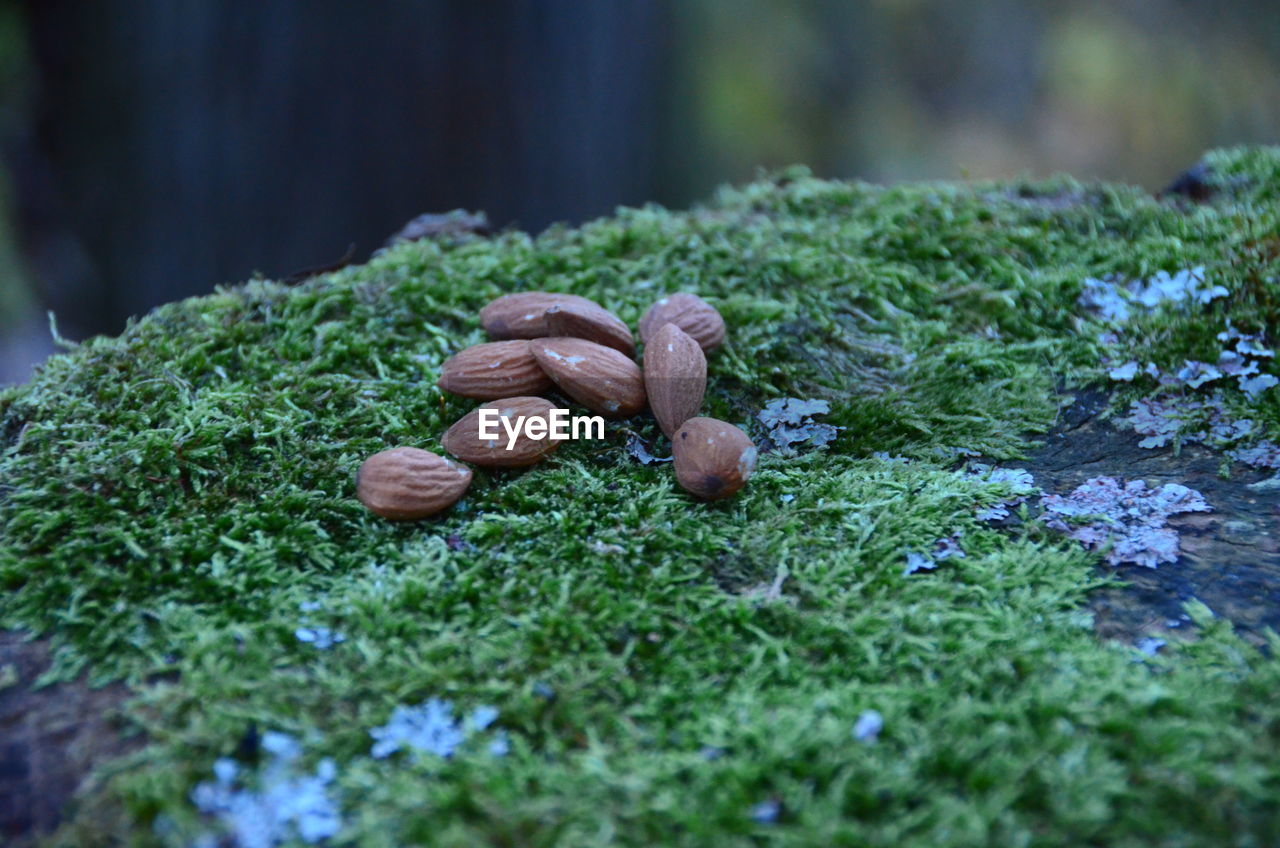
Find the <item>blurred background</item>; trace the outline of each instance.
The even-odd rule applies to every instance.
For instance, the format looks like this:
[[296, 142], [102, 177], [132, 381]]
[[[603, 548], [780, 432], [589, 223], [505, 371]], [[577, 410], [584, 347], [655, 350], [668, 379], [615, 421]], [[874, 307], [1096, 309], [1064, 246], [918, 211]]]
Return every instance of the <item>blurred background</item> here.
[[761, 169], [805, 162], [822, 176], [882, 181], [1006, 177], [1064, 172], [1161, 188], [1209, 147], [1280, 140], [1280, 5], [1272, 0], [1048, 0], [1033, 3], [1010, 0], [436, 0], [0, 0], [0, 383], [22, 381], [51, 348], [48, 309], [68, 339], [120, 331], [128, 315], [258, 273], [276, 278], [352, 255], [362, 261], [414, 215], [460, 208], [486, 211], [492, 224], [538, 231], [555, 221], [577, 222], [651, 200], [679, 208], [706, 196], [718, 183], [750, 180]]

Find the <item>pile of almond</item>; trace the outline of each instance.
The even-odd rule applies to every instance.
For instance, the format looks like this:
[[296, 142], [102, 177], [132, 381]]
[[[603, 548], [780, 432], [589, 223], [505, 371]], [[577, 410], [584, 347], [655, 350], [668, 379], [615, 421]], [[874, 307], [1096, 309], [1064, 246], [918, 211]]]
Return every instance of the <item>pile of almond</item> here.
[[[520, 467], [534, 464], [555, 450], [559, 440], [532, 438], [522, 432], [509, 446], [507, 438], [487, 440], [480, 437], [480, 410], [495, 408], [503, 419], [548, 419], [555, 405], [539, 396], [553, 387], [598, 415], [614, 419], [632, 417], [648, 406], [664, 434], [670, 439], [677, 482], [693, 495], [710, 500], [728, 497], [741, 489], [754, 470], [757, 449], [741, 429], [720, 420], [698, 416], [706, 389], [707, 365], [705, 355], [723, 343], [726, 323], [715, 308], [694, 294], [681, 293], [662, 298], [648, 309], [638, 324], [644, 346], [643, 369], [635, 362], [636, 346], [629, 326], [592, 300], [567, 293], [521, 292], [499, 297], [480, 310], [481, 324], [493, 340], [466, 348], [443, 362], [438, 384], [444, 391], [486, 402], [454, 424], [442, 437], [443, 448], [460, 461], [486, 467]], [[390, 519], [419, 519], [444, 511], [462, 497], [471, 483], [471, 471], [464, 465], [420, 448], [398, 447], [369, 456], [357, 474], [357, 498], [376, 514]]]

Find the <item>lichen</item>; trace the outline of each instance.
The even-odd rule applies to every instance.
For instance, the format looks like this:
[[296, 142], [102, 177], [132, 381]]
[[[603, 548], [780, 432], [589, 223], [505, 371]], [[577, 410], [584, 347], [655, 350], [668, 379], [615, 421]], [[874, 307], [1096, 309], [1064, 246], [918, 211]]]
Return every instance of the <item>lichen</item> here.
[[1046, 525], [1067, 534], [1087, 547], [1105, 552], [1106, 561], [1112, 565], [1131, 563], [1151, 568], [1177, 560], [1179, 535], [1167, 522], [1170, 516], [1185, 512], [1211, 511], [1212, 507], [1199, 492], [1173, 482], [1153, 489], [1142, 480], [1120, 481], [1110, 477], [1096, 477], [1086, 481], [1066, 496], [1046, 495], [1041, 500], [1047, 514]]

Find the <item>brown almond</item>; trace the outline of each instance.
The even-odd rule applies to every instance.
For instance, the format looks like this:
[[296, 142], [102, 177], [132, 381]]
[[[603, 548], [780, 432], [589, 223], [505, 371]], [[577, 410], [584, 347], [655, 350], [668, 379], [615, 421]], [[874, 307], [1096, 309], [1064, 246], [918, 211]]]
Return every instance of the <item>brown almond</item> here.
[[694, 417], [683, 423], [672, 440], [674, 466], [678, 483], [689, 492], [701, 498], [712, 500], [728, 497], [742, 488], [754, 471], [758, 452], [747, 435], [737, 427], [721, 420], [705, 417]]
[[356, 486], [357, 498], [375, 514], [389, 519], [408, 520], [424, 518], [445, 510], [461, 498], [470, 485], [472, 474], [468, 468], [431, 452], [411, 447], [399, 447], [377, 453], [367, 458], [357, 471]]
[[691, 293], [677, 293], [662, 298], [652, 305], [641, 318], [638, 327], [642, 339], [647, 346], [651, 337], [667, 323], [673, 323], [697, 341], [705, 353], [719, 347], [725, 336], [725, 322], [717, 310], [703, 299]]
[[631, 331], [627, 325], [607, 310], [595, 305], [587, 307], [577, 304], [556, 304], [545, 311], [545, 320], [548, 336], [582, 338], [615, 349], [629, 357], [634, 357], [636, 348]]
[[543, 369], [562, 391], [591, 410], [609, 418], [624, 418], [639, 412], [645, 406], [645, 392], [642, 372], [635, 362], [617, 350], [579, 338], [556, 337], [529, 341], [534, 356]]
[[538, 394], [550, 388], [552, 382], [535, 359], [526, 340], [512, 340], [477, 344], [462, 350], [442, 363], [438, 385], [443, 389], [457, 395], [486, 401], [507, 397]]
[[687, 420], [697, 415], [700, 410], [706, 388], [707, 364], [705, 356], [698, 342], [674, 324], [668, 323], [655, 333], [645, 347], [643, 373], [650, 407], [664, 434], [669, 437]]
[[498, 340], [542, 338], [550, 335], [547, 328], [545, 314], [548, 309], [554, 306], [575, 306], [581, 309], [605, 311], [599, 305], [587, 298], [571, 294], [536, 291], [514, 293], [501, 296], [487, 304], [480, 312], [482, 325], [491, 338]]
[[[481, 405], [458, 421], [443, 435], [442, 446], [458, 459], [477, 465], [489, 467], [520, 467], [532, 465], [552, 453], [563, 439], [550, 438], [552, 403], [542, 398], [525, 396], [501, 399]], [[547, 422], [544, 428], [548, 434], [545, 438], [535, 439], [528, 436], [520, 420], [539, 418]], [[481, 410], [497, 410], [498, 416], [490, 421], [489, 433], [497, 438], [487, 439], [481, 436]], [[513, 441], [508, 428], [519, 428]], [[510, 424], [504, 425], [501, 420], [506, 420]]]

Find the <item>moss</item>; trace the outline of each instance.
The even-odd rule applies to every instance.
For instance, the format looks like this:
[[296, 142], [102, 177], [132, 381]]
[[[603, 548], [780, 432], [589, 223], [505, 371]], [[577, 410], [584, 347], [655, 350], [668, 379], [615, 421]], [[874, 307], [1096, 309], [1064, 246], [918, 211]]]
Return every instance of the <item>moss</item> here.
[[[1139, 663], [1129, 647], [1097, 641], [1081, 608], [1099, 578], [1092, 558], [1030, 522], [1013, 534], [993, 532], [971, 518], [1001, 488], [953, 471], [958, 449], [1015, 458], [1055, 421], [1059, 386], [1083, 386], [1101, 375], [1096, 326], [1075, 305], [1085, 277], [1205, 266], [1232, 294], [1201, 312], [1162, 311], [1141, 319], [1130, 353], [1167, 363], [1200, 356], [1226, 318], [1256, 328], [1280, 301], [1274, 240], [1280, 150], [1217, 151], [1206, 160], [1240, 188], [1203, 207], [1159, 201], [1133, 188], [1055, 180], [1009, 184], [876, 186], [816, 180], [799, 168], [732, 190], [687, 213], [644, 206], [573, 229], [399, 245], [364, 265], [288, 287], [265, 279], [160, 308], [112, 338], [96, 338], [50, 360], [29, 384], [0, 394], [0, 577], [3, 624], [52, 634], [59, 647], [50, 677], [129, 678], [149, 747], [114, 770], [97, 797], [131, 823], [136, 839], [180, 842], [200, 827], [187, 794], [252, 726], [300, 734], [310, 758], [336, 758], [350, 844], [759, 844], [1248, 844], [1275, 839], [1280, 667], [1200, 609], [1201, 639]], [[729, 344], [710, 359], [709, 411], [760, 434], [752, 416], [772, 396], [826, 397], [842, 433], [830, 451], [790, 458], [766, 454], [750, 487], [730, 502], [697, 505], [675, 489], [668, 469], [631, 462], [619, 427], [602, 443], [572, 443], [529, 472], [480, 473], [464, 502], [438, 520], [401, 526], [373, 518], [352, 498], [352, 473], [365, 455], [398, 443], [438, 450], [440, 434], [472, 405], [434, 387], [439, 363], [482, 336], [476, 313], [492, 296], [529, 287], [593, 296], [631, 323], [663, 292], [693, 290], [717, 303], [731, 328]], [[368, 729], [385, 722], [393, 706], [434, 696], [498, 706], [513, 751], [501, 759], [468, 757], [428, 766], [370, 759]], [[903, 556], [959, 529], [968, 556], [905, 578]], [[303, 601], [324, 602], [309, 622], [341, 629], [348, 640], [325, 652], [295, 638]], [[886, 728], [873, 746], [852, 739], [851, 725], [864, 709], [881, 711]], [[778, 823], [755, 823], [749, 810], [767, 798], [782, 801]], [[1273, 399], [1252, 411], [1275, 434], [1280, 424]], [[627, 426], [654, 437], [655, 424], [637, 419]]]

